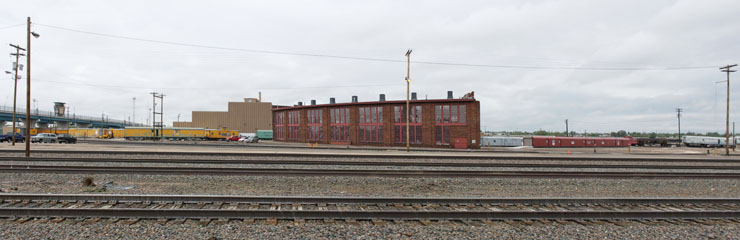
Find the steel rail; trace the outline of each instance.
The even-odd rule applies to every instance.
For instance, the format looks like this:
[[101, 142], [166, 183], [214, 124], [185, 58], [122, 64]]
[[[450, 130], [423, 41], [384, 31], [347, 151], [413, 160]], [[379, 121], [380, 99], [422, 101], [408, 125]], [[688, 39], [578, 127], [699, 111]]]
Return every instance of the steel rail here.
[[333, 210], [327, 211], [305, 210], [238, 210], [216, 209], [136, 209], [114, 208], [105, 209], [95, 208], [0, 208], [0, 216], [19, 217], [74, 217], [158, 219], [167, 218], [226, 219], [266, 219], [270, 218], [285, 219], [325, 219], [329, 218], [340, 219], [450, 219], [466, 220], [477, 219], [497, 220], [518, 219], [561, 219], [565, 220], [576, 219], [711, 219], [740, 219], [740, 211], [614, 211], [503, 211], [499, 212], [487, 211], [411, 211], [407, 210], [391, 211], [387, 210], [375, 211], [341, 211]]
[[[181, 155], [186, 156], [218, 156], [241, 157], [284, 157], [307, 158], [381, 158], [386, 159], [390, 158], [397, 159], [454, 159], [458, 160], [462, 159], [475, 160], [520, 160], [543, 161], [602, 161], [606, 162], [610, 161], [633, 162], [692, 162], [721, 163], [740, 163], [740, 158], [701, 158], [695, 157], [691, 158], [659, 157], [642, 157], [584, 156], [514, 156], [488, 155], [467, 155], [413, 154], [374, 154], [370, 153], [366, 154], [358, 153], [308, 153], [274, 152], [246, 152], [242, 153], [236, 152], [175, 152], [169, 151], [165, 152], [151, 151], [109, 151], [53, 150], [34, 150], [35, 153], [56, 154], [90, 154], [113, 155], [152, 155], [175, 156]], [[22, 153], [22, 150], [0, 150], [0, 153]]]
[[186, 203], [203, 202], [242, 203], [260, 203], [299, 204], [335, 203], [344, 204], [376, 204], [380, 203], [393, 204], [507, 204], [539, 204], [543, 205], [552, 204], [648, 204], [656, 205], [687, 204], [727, 204], [740, 205], [740, 198], [505, 198], [457, 197], [355, 197], [333, 196], [251, 196], [229, 195], [155, 195], [123, 194], [40, 194], [18, 193], [1, 193], [0, 201], [23, 201], [60, 202], [64, 201], [73, 202], [83, 201], [88, 202], [102, 201], [125, 202], [182, 202]]
[[59, 166], [37, 165], [0, 165], [0, 172], [49, 173], [112, 174], [136, 174], [199, 175], [239, 175], [262, 176], [361, 176], [384, 177], [462, 177], [485, 178], [626, 178], [673, 179], [677, 178], [690, 179], [740, 179], [740, 173], [706, 173], [684, 172], [621, 172], [611, 171], [605, 172], [583, 171], [486, 171], [464, 170], [383, 170], [371, 169], [367, 170], [359, 169], [295, 169], [273, 168], [221, 168], [167, 167], [130, 167], [108, 166]]
[[110, 163], [114, 162], [123, 163], [162, 163], [173, 164], [177, 163], [182, 164], [242, 164], [265, 165], [290, 165], [363, 166], [398, 166], [421, 167], [477, 167], [500, 168], [594, 168], [647, 169], [676, 169], [727, 170], [740, 170], [740, 165], [682, 165], [628, 164], [558, 164], [536, 163], [482, 163], [460, 162], [447, 162], [393, 161], [344, 161], [322, 160], [247, 160], [241, 159], [231, 160], [215, 159], [211, 160], [207, 159], [143, 159], [121, 158], [56, 158], [38, 157], [34, 158], [12, 157], [0, 157], [0, 161], [11, 162], [70, 162], [93, 163]]

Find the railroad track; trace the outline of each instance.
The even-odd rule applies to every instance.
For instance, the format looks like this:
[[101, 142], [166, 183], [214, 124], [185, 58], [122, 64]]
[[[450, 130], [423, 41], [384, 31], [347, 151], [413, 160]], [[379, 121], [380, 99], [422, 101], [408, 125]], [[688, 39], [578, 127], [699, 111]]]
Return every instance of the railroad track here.
[[659, 219], [675, 220], [698, 219], [727, 219], [740, 223], [740, 199], [729, 199], [627, 198], [621, 199], [587, 198], [578, 199], [564, 198], [373, 198], [351, 197], [281, 197], [231, 196], [165, 195], [74, 195], [46, 194], [0, 194], [0, 218], [30, 220], [34, 218], [61, 219], [67, 218], [116, 219], [187, 219], [212, 220], [285, 219], [292, 220], [325, 219], [360, 220], [483, 220], [534, 220], [538, 219], [555, 220], [634, 220]]
[[613, 169], [617, 168], [622, 169], [650, 169], [673, 170], [689, 169], [702, 170], [740, 170], [740, 165], [679, 165], [657, 164], [560, 164], [534, 163], [516, 163], [446, 162], [404, 161], [347, 161], [325, 160], [250, 160], [243, 159], [231, 160], [207, 159], [143, 159], [121, 158], [58, 158], [36, 157], [32, 158], [14, 157], [0, 157], [0, 161], [11, 162], [68, 162], [91, 163], [153, 163], [176, 164], [241, 164], [264, 165], [308, 165], [331, 166], [397, 166], [420, 167], [444, 167], [479, 168], [575, 168], [580, 169], [587, 168], [592, 169], [596, 168]]
[[[108, 156], [125, 155], [122, 157], [129, 157], [132, 155], [143, 155], [154, 156], [158, 155], [167, 156], [177, 156], [179, 155], [190, 156], [254, 157], [276, 157], [299, 158], [344, 159], [348, 158], [367, 159], [379, 158], [388, 159], [419, 159], [430, 160], [434, 159], [443, 160], [502, 160], [533, 161], [591, 161], [612, 162], [616, 161], [621, 162], [680, 162], [684, 163], [689, 162], [716, 163], [740, 163], [740, 158], [675, 157], [623, 157], [601, 156], [596, 157], [590, 156], [576, 156], [570, 155], [552, 156], [490, 155], [478, 155], [458, 154], [454, 155], [432, 154], [376, 154], [354, 153], [296, 153], [274, 152], [251, 152], [247, 153], [221, 152], [168, 152], [146, 151], [79, 151], [57, 150], [32, 150], [32, 156], [36, 157], [35, 153], [42, 154], [89, 155], [104, 155]], [[0, 153], [23, 153], [23, 150], [0, 150]]]
[[377, 169], [310, 169], [288, 168], [224, 168], [202, 167], [153, 167], [95, 166], [66, 166], [44, 165], [0, 165], [0, 172], [75, 174], [153, 174], [184, 175], [231, 175], [254, 176], [355, 176], [378, 177], [459, 177], [482, 178], [637, 178], [660, 179], [740, 179], [740, 173], [734, 172], [671, 172], [607, 171], [498, 171], [460, 170], [399, 170]]

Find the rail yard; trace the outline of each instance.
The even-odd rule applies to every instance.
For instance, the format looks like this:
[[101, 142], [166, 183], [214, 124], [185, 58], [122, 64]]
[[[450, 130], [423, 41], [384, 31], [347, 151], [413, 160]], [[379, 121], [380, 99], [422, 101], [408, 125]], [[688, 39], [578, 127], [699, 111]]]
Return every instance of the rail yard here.
[[312, 147], [298, 144], [263, 142], [255, 144], [167, 142], [153, 143], [107, 140], [82, 140], [76, 145], [36, 144], [30, 158], [25, 157], [21, 146], [0, 145], [0, 212], [2, 231], [15, 236], [43, 238], [42, 233], [53, 233], [62, 238], [81, 236], [100, 238], [95, 232], [115, 232], [119, 237], [152, 238], [164, 233], [177, 238], [252, 238], [290, 234], [318, 238], [365, 236], [371, 238], [469, 237], [473, 238], [526, 237], [543, 238], [665, 236], [737, 238], [740, 216], [740, 157], [718, 157], [701, 149], [635, 147], [630, 149], [616, 148], [489, 148], [478, 150], [417, 149], [409, 153], [392, 148], [368, 147]]

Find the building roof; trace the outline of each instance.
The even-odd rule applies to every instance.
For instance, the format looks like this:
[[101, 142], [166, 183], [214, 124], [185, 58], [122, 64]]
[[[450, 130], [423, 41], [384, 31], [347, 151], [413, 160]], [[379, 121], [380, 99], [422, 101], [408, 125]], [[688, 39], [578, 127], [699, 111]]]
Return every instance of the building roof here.
[[[297, 110], [297, 109], [310, 108], [337, 107], [357, 105], [375, 105], [398, 104], [405, 104], [407, 100], [394, 100], [390, 101], [380, 101], [362, 102], [358, 102], [327, 104], [308, 105], [287, 107], [273, 107], [272, 111]], [[477, 100], [470, 98], [466, 99], [439, 99], [417, 100], [411, 100], [410, 102], [411, 104], [426, 103], [438, 103], [461, 102], [476, 102]]]

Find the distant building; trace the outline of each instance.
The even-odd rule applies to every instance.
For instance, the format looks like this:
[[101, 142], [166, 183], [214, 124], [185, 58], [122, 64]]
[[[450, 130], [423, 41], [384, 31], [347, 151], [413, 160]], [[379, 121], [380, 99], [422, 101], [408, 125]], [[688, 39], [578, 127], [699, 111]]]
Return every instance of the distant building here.
[[[309, 105], [298, 104], [292, 107], [277, 107], [273, 109], [273, 136], [276, 141], [383, 146], [406, 146], [406, 100], [385, 101], [385, 96], [381, 93], [379, 101], [369, 102], [358, 102], [357, 97], [353, 97], [351, 103], [336, 103], [332, 97], [329, 104], [315, 105], [315, 100]], [[472, 92], [459, 99], [453, 99], [452, 92], [448, 92], [448, 99], [416, 100], [416, 93], [412, 94], [410, 105], [410, 117], [409, 137], [412, 147], [469, 148], [480, 148], [480, 102], [475, 100]]]
[[189, 127], [196, 128], [217, 129], [222, 127], [226, 127], [230, 130], [237, 130], [246, 133], [256, 133], [257, 130], [271, 130], [272, 126], [271, 115], [272, 103], [268, 102], [262, 102], [261, 99], [249, 98], [245, 98], [243, 102], [228, 102], [228, 111], [224, 112], [218, 111], [192, 111], [192, 122], [173, 122], [173, 127]]

